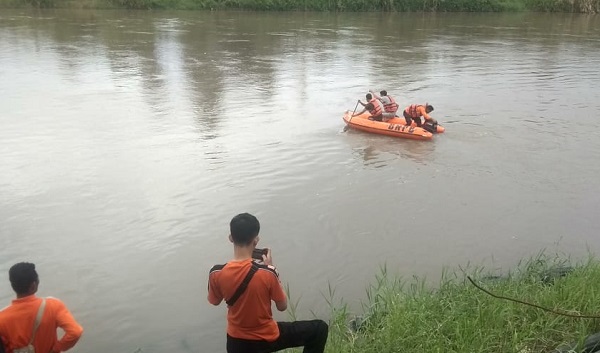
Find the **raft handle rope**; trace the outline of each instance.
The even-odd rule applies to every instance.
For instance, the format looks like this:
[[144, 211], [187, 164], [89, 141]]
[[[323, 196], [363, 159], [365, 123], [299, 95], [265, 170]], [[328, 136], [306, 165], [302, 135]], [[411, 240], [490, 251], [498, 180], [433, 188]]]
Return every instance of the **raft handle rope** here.
[[548, 308], [521, 300], [503, 296], [498, 295], [491, 292], [487, 290], [476, 284], [472, 278], [467, 275], [467, 279], [478, 289], [491, 296], [498, 299], [502, 299], [511, 301], [525, 305], [531, 306], [545, 311], [564, 316], [577, 318], [596, 319], [600, 318], [600, 314], [591, 315], [593, 314], [573, 314], [563, 311], [565, 310], [560, 309], [560, 311], [553, 309]]

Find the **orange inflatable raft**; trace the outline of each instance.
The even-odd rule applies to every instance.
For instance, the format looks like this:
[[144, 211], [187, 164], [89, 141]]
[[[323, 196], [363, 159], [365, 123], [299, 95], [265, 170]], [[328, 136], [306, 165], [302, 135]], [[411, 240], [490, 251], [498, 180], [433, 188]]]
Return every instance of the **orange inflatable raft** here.
[[[388, 120], [388, 123], [406, 125], [406, 120], [402, 117], [398, 117]], [[441, 133], [445, 132], [445, 128], [442, 126], [438, 124], [437, 127], [436, 133]], [[411, 126], [415, 127], [417, 126], [415, 122], [413, 121], [411, 124]]]
[[[343, 119], [348, 126], [358, 130], [379, 134], [403, 138], [422, 140], [432, 140], [433, 134], [418, 126], [413, 122], [411, 126], [406, 125], [405, 119], [401, 118], [395, 118], [391, 119], [386, 122], [373, 121], [368, 119], [371, 116], [368, 112], [352, 117], [352, 112], [346, 111], [343, 117]], [[446, 130], [438, 124], [437, 132], [440, 133]]]

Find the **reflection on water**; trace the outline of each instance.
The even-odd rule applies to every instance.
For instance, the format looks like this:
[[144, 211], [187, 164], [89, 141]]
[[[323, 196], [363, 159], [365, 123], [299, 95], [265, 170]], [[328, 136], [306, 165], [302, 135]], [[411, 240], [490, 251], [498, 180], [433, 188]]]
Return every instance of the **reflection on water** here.
[[372, 135], [350, 129], [346, 133], [352, 136], [347, 140], [354, 152], [362, 158], [365, 166], [377, 168], [397, 165], [393, 161], [399, 159], [407, 159], [419, 164], [427, 164], [435, 159], [435, 142], [429, 141], [425, 141], [422, 143], [415, 143], [411, 140], [399, 139], [393, 137]]
[[[207, 269], [229, 258], [228, 221], [238, 212], [254, 212], [262, 222], [261, 243], [273, 248], [276, 263], [294, 298], [302, 298], [298, 312], [301, 318], [328, 312], [320, 291], [330, 283], [353, 305], [383, 261], [396, 273], [437, 276], [441, 266], [486, 261], [504, 267], [546, 246], [578, 255], [593, 247], [600, 224], [597, 218], [600, 164], [599, 113], [600, 19], [596, 16], [563, 14], [365, 14], [292, 13], [3, 10], [0, 17], [0, 273], [21, 259], [37, 262], [42, 280], [41, 294], [64, 299], [86, 329], [86, 336], [73, 352], [224, 351], [225, 308], [214, 308], [205, 303]], [[342, 114], [369, 90], [387, 89], [402, 107], [427, 101], [437, 107], [433, 115], [448, 129], [430, 141], [412, 141], [343, 130]], [[0, 286], [0, 299], [6, 304], [12, 295], [7, 286]]]

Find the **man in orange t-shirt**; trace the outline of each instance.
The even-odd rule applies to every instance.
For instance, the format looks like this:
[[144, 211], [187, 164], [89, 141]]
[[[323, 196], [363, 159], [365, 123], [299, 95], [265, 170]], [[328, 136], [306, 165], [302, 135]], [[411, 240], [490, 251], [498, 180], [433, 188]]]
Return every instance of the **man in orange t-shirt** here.
[[[11, 305], [0, 311], [0, 338], [7, 353], [12, 353], [14, 349], [27, 347], [31, 339], [35, 321], [44, 298], [35, 297], [40, 282], [34, 264], [23, 262], [12, 266], [9, 271], [9, 278], [13, 289], [16, 293], [16, 299], [12, 301]], [[55, 298], [47, 297], [45, 303], [40, 322], [35, 334], [32, 344], [36, 353], [57, 353], [68, 350], [76, 344], [82, 334], [83, 329], [74, 319], [70, 312], [62, 302]], [[57, 328], [61, 328], [65, 333], [59, 341], [57, 337]]]
[[[419, 127], [423, 126], [424, 129], [430, 132], [435, 133], [437, 130], [438, 121], [433, 118], [429, 115], [435, 108], [431, 105], [427, 103], [424, 105], [413, 104], [405, 108], [403, 115], [406, 121], [406, 125], [410, 126], [413, 120], [416, 124]], [[421, 120], [421, 116], [426, 120], [422, 126]]]
[[[234, 245], [234, 259], [223, 265], [215, 265], [209, 272], [208, 301], [214, 305], [219, 305], [224, 299], [228, 305], [227, 324], [227, 353], [263, 353], [279, 351], [286, 348], [304, 346], [303, 353], [323, 353], [328, 334], [328, 326], [323, 320], [317, 320], [286, 322], [277, 322], [272, 318], [271, 301], [274, 301], [277, 309], [284, 312], [287, 308], [287, 299], [280, 282], [278, 273], [272, 264], [271, 249], [262, 255], [262, 263], [253, 262], [252, 256], [258, 242], [260, 225], [256, 217], [247, 213], [236, 215], [231, 221], [229, 239]], [[240, 290], [242, 283], [246, 284], [245, 290]]]

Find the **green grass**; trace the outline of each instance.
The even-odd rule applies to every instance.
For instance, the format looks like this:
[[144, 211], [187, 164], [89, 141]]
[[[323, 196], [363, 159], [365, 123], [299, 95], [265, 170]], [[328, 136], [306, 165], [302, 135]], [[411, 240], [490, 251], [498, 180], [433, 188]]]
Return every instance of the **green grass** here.
[[[561, 258], [552, 258], [542, 255], [522, 264], [501, 279], [484, 279], [484, 269], [466, 269], [452, 273], [444, 272], [438, 285], [433, 288], [422, 278], [407, 280], [391, 277], [384, 268], [368, 291], [363, 316], [353, 317], [345, 304], [333, 306], [330, 333], [326, 353], [383, 353], [400, 352], [423, 353], [450, 352], [505, 353], [551, 352], [559, 345], [583, 339], [586, 335], [600, 331], [598, 319], [580, 319], [561, 316], [528, 306], [492, 297], [477, 289], [468, 282], [466, 275], [470, 276], [494, 293], [523, 300], [550, 308], [559, 308], [576, 313], [600, 313], [600, 263], [592, 259], [575, 265]], [[573, 272], [550, 283], [541, 280], [548, 269], [573, 265]]]
[[342, 11], [403, 11], [462, 12], [493, 12], [516, 11], [575, 12], [596, 13], [600, 12], [600, 0], [0, 0], [0, 7], [80, 8], [109, 8], [207, 10], [230, 9], [261, 10]]

